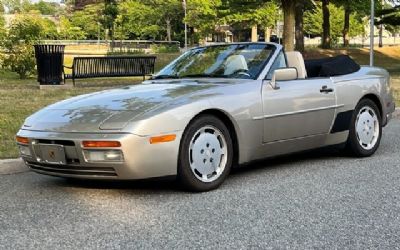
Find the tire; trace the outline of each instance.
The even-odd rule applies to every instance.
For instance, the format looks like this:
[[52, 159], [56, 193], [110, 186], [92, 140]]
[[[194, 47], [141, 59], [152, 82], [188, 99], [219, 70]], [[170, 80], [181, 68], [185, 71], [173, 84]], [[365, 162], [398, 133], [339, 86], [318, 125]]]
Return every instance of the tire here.
[[229, 131], [223, 122], [216, 117], [211, 115], [201, 115], [190, 123], [186, 129], [183, 135], [180, 146], [178, 164], [178, 180], [185, 188], [191, 191], [201, 192], [216, 189], [223, 183], [231, 170], [233, 158], [233, 146], [231, 137]]
[[382, 134], [382, 121], [381, 117], [380, 112], [377, 106], [372, 100], [368, 99], [362, 99], [357, 105], [354, 112], [352, 117], [349, 131], [349, 135], [346, 146], [347, 151], [351, 154], [358, 157], [367, 157], [373, 155], [379, 146]]

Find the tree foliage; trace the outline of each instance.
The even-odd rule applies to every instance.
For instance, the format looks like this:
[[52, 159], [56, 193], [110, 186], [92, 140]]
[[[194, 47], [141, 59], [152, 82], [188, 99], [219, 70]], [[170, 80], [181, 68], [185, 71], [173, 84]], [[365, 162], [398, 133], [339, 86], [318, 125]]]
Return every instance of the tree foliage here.
[[150, 6], [146, 5], [139, 1], [131, 0], [123, 2], [119, 5], [119, 13], [116, 19], [116, 39], [156, 39], [158, 35], [162, 28], [154, 22], [157, 18], [156, 14]]
[[[306, 12], [304, 17], [304, 29], [306, 34], [313, 36], [321, 36], [323, 29], [323, 18], [322, 9], [320, 8], [320, 4], [318, 4], [318, 7], [312, 11]], [[331, 38], [334, 44], [337, 43], [339, 38], [342, 34], [344, 19], [344, 11], [343, 7], [338, 7], [332, 4], [329, 5], [330, 17], [330, 24]], [[358, 14], [355, 12], [350, 15], [350, 28], [349, 33], [350, 37], [354, 37], [363, 34], [364, 30], [364, 24]]]
[[395, 7], [383, 8], [377, 11], [376, 16], [378, 17], [376, 21], [377, 24], [382, 24], [392, 26], [399, 26], [400, 24], [400, 6], [393, 6]]
[[190, 0], [187, 4], [188, 13], [186, 19], [187, 23], [192, 27], [196, 28], [200, 34], [204, 36], [208, 34], [214, 32], [215, 28], [220, 21], [218, 13], [218, 8], [220, 8], [222, 4], [222, 0]]
[[58, 11], [60, 9], [60, 5], [58, 3], [54, 2], [46, 2], [42, 0], [38, 2], [34, 3], [28, 0], [0, 0], [0, 6], [3, 10], [4, 12], [4, 7], [6, 7], [9, 13], [13, 14], [30, 12], [35, 10], [44, 15], [55, 15]]
[[86, 33], [81, 27], [75, 26], [73, 24], [69, 19], [64, 16], [60, 16], [59, 33], [59, 37], [60, 39], [73, 40], [81, 40], [86, 39]]
[[87, 39], [98, 39], [99, 27], [101, 33], [104, 33], [104, 27], [105, 26], [101, 25], [102, 21], [102, 17], [103, 5], [101, 4], [95, 4], [86, 6], [83, 10], [75, 11], [70, 18], [69, 22], [70, 20], [71, 25], [74, 29], [79, 28]]
[[35, 65], [34, 53], [32, 45], [44, 39], [54, 39], [57, 37], [54, 37], [57, 32], [55, 24], [50, 20], [42, 18], [36, 14], [32, 14], [26, 15], [17, 15], [10, 25], [10, 29], [6, 32], [5, 37], [1, 44], [6, 53], [2, 54], [3, 67], [5, 67], [14, 72], [18, 73], [21, 78], [25, 78], [34, 73]]
[[60, 7], [55, 3], [52, 3], [46, 2], [42, 0], [38, 1], [40, 2], [35, 3], [32, 5], [32, 9], [37, 10], [43, 15], [55, 15], [57, 12], [58, 10], [56, 9]]

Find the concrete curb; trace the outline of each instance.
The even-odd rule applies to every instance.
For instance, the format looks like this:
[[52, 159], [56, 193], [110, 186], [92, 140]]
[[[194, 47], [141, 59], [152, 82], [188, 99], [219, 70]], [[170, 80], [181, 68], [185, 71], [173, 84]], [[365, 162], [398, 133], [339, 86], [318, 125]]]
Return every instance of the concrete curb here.
[[22, 173], [28, 171], [29, 169], [20, 158], [16, 159], [12, 159], [0, 160], [0, 175], [7, 175], [11, 174]]
[[393, 113], [393, 118], [400, 118], [400, 107], [398, 108], [396, 108], [394, 114]]

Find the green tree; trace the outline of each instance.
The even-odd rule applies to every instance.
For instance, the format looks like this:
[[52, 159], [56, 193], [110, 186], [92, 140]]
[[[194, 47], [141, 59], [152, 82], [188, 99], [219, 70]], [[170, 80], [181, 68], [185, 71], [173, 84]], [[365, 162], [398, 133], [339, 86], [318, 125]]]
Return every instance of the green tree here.
[[64, 16], [61, 16], [60, 18], [59, 31], [59, 35], [60, 39], [73, 40], [81, 40], [86, 39], [86, 35], [85, 33], [80, 27], [74, 26], [73, 25], [69, 19]]
[[35, 61], [33, 47], [32, 45], [43, 39], [54, 38], [50, 36], [55, 26], [50, 20], [46, 20], [35, 14], [31, 14], [29, 15], [18, 15], [12, 22], [4, 40], [2, 42], [2, 47], [7, 53], [2, 54], [3, 63], [6, 68], [19, 74], [20, 78], [25, 78], [34, 73], [35, 65]]
[[101, 21], [102, 21], [103, 25], [109, 32], [112, 41], [113, 39], [114, 41], [114, 35], [115, 21], [118, 15], [118, 9], [117, 2], [114, 0], [105, 0], [104, 8], [103, 13], [103, 17]]
[[144, 4], [140, 1], [134, 0], [129, 0], [119, 4], [118, 9], [119, 7], [118, 15], [115, 22], [116, 26], [115, 35], [117, 39], [156, 39], [160, 32], [161, 28], [156, 21], [158, 17], [156, 12], [149, 6]]
[[377, 11], [376, 15], [377, 17], [376, 24], [382, 24], [386, 25], [399, 26], [400, 24], [400, 5], [398, 6], [383, 8]]
[[46, 15], [54, 15], [56, 14], [58, 10], [57, 9], [57, 5], [56, 3], [46, 2], [42, 0], [40, 0], [40, 1], [34, 4], [33, 4], [32, 8], [38, 10], [41, 14]]
[[343, 42], [343, 46], [345, 47], [349, 46], [349, 37], [351, 21], [350, 18], [352, 14], [356, 12], [358, 15], [358, 19], [361, 23], [362, 21], [362, 17], [369, 15], [370, 7], [370, 1], [360, 0], [334, 0], [335, 5], [343, 7], [344, 15], [344, 19], [342, 32]]
[[3, 9], [6, 8], [10, 14], [14, 14], [22, 11], [22, 1], [18, 0], [0, 0], [0, 3], [3, 7]]
[[72, 15], [69, 20], [72, 27], [76, 27], [73, 29], [79, 28], [83, 32], [82, 34], [88, 39], [97, 39], [99, 36], [99, 28], [102, 34], [105, 30], [103, 25], [101, 25], [103, 20], [103, 15], [102, 15], [104, 7], [102, 4], [94, 4], [92, 5], [87, 5], [83, 10], [75, 11]]
[[303, 52], [304, 50], [304, 12], [307, 11], [313, 10], [315, 6], [311, 0], [300, 0], [296, 2], [295, 9], [295, 41], [296, 39], [295, 46], [295, 50]]
[[[269, 32], [270, 28], [274, 27], [278, 16], [278, 6], [276, 1], [266, 0], [222, 0], [217, 8], [216, 6], [217, 12], [217, 17], [216, 15], [217, 24], [228, 24], [235, 29], [240, 30], [248, 29], [252, 28], [252, 33], [258, 30], [254, 28], [260, 28], [265, 31], [266, 37], [267, 40], [269, 36]], [[240, 32], [239, 35], [239, 40], [240, 38]]]
[[218, 8], [221, 6], [222, 2], [221, 0], [192, 0], [187, 2], [187, 8], [188, 10], [186, 20], [189, 26], [196, 28], [201, 35], [205, 36], [213, 32], [215, 28], [219, 21]]
[[[320, 36], [323, 32], [323, 15], [322, 10], [320, 2], [316, 9], [305, 13], [304, 26], [306, 33], [316, 36]], [[344, 20], [344, 12], [343, 7], [337, 7], [334, 5], [329, 5], [330, 21], [329, 19], [330, 27], [330, 36], [333, 42], [333, 43], [337, 43], [340, 36], [342, 36], [342, 32]], [[364, 23], [360, 22], [359, 18], [356, 12], [350, 15], [350, 24], [349, 34], [351, 38], [358, 35], [363, 34], [364, 27]]]
[[2, 40], [5, 38], [6, 34], [6, 30], [5, 23], [6, 25], [4, 17], [2, 13], [0, 13], [0, 45], [2, 44]]
[[158, 16], [157, 21], [153, 24], [157, 24], [161, 27], [165, 27], [166, 37], [166, 41], [172, 41], [173, 34], [173, 30], [177, 31], [178, 30], [183, 30], [183, 22], [184, 16], [182, 4], [182, 0], [141, 0], [144, 4], [152, 8], [157, 15]]

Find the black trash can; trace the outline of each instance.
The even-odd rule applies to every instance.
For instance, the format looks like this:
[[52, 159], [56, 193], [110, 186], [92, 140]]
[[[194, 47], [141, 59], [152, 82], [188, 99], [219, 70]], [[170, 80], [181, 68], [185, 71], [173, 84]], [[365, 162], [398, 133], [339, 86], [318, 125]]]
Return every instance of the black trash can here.
[[64, 58], [64, 53], [65, 45], [34, 45], [37, 68], [38, 82], [42, 85], [59, 85], [62, 81], [63, 64]]

